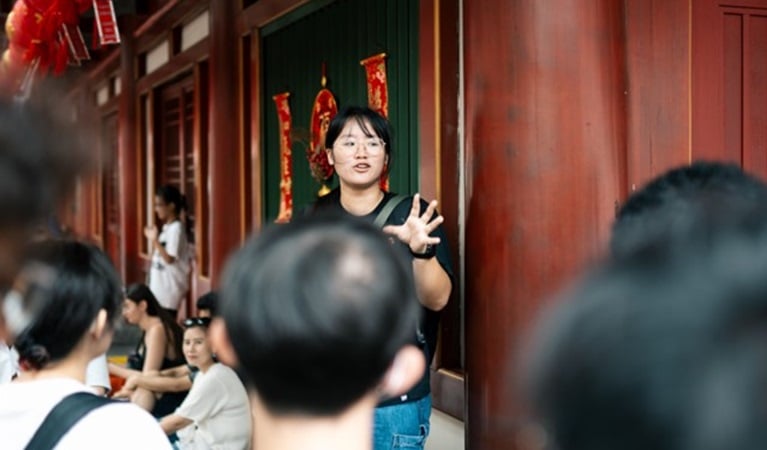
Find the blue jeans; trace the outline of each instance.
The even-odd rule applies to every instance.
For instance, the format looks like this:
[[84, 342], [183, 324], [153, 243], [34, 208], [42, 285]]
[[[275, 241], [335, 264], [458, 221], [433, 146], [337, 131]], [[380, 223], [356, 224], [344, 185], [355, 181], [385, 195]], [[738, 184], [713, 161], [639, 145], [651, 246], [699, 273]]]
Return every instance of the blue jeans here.
[[374, 417], [374, 450], [411, 449], [423, 449], [430, 429], [430, 416], [432, 404], [431, 394], [417, 401], [396, 405], [375, 408]]

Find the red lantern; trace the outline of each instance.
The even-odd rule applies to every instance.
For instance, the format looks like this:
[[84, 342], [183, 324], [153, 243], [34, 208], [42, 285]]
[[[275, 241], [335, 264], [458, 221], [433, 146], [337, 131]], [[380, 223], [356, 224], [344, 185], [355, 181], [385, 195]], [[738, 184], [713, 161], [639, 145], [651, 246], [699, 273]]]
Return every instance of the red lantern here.
[[9, 50], [3, 57], [3, 72], [6, 77], [10, 72], [14, 72], [16, 68], [25, 69], [32, 67], [41, 73], [46, 73], [51, 67], [56, 75], [66, 68], [69, 56], [68, 44], [61, 35], [62, 27], [66, 25], [77, 25], [79, 21], [79, 15], [89, 9], [92, 5], [92, 0], [19, 0], [15, 4], [6, 21], [6, 31], [10, 44]]
[[27, 49], [33, 40], [37, 38], [35, 30], [38, 28], [38, 21], [35, 16], [35, 13], [30, 10], [24, 1], [20, 1], [15, 4], [13, 9], [9, 15], [6, 22], [6, 31], [8, 36], [9, 42], [15, 43]]

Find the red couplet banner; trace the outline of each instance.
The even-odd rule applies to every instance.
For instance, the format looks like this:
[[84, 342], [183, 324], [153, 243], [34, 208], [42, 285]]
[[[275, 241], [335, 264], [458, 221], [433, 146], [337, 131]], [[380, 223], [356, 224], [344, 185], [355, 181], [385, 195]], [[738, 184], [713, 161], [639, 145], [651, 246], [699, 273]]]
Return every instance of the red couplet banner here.
[[[360, 63], [365, 69], [367, 86], [368, 100], [369, 107], [388, 119], [388, 86], [386, 70], [386, 53], [381, 53], [362, 60]], [[389, 179], [385, 172], [382, 176], [379, 184], [381, 189], [385, 191], [389, 191]]]
[[292, 119], [288, 100], [289, 96], [289, 92], [283, 92], [272, 97], [276, 105], [279, 123], [280, 143], [280, 172], [281, 176], [280, 185], [280, 206], [278, 215], [274, 222], [281, 223], [285, 223], [290, 221], [292, 217], [293, 202], [292, 193], [292, 142], [291, 137]]
[[93, 0], [93, 5], [100, 43], [101, 45], [118, 44], [120, 43], [119, 29], [118, 28], [113, 4], [111, 0]]

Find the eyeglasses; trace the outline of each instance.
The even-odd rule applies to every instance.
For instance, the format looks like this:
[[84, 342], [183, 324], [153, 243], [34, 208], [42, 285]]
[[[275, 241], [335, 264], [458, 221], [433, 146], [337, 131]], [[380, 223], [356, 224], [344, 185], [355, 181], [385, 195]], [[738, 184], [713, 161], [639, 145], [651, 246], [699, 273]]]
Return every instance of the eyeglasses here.
[[336, 144], [337, 148], [346, 152], [351, 153], [357, 150], [360, 146], [364, 146], [369, 154], [378, 154], [384, 150], [385, 146], [385, 142], [379, 138], [371, 138], [360, 140], [352, 138], [341, 138]]
[[188, 318], [184, 320], [183, 325], [186, 328], [194, 327], [195, 326], [208, 327], [212, 319], [205, 317], [194, 317], [192, 318]]

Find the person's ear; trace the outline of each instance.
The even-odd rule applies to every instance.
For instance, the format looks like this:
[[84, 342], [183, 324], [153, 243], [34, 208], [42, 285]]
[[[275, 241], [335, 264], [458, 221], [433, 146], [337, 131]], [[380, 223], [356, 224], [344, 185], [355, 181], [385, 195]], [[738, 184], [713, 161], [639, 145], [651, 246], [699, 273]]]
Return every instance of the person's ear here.
[[325, 150], [327, 157], [328, 161], [331, 166], [334, 165], [334, 159], [332, 153], [332, 149], [330, 148], [326, 148]]
[[415, 385], [422, 377], [426, 368], [426, 363], [424, 355], [422, 351], [412, 345], [407, 345], [398, 351], [392, 363], [386, 373], [379, 387], [379, 393], [383, 394], [386, 398], [390, 398], [402, 395]]
[[211, 344], [211, 348], [217, 359], [226, 365], [234, 368], [238, 363], [237, 357], [229, 338], [225, 323], [222, 318], [214, 318], [210, 324], [208, 331]]
[[108, 327], [108, 322], [107, 313], [104, 309], [100, 309], [97, 314], [96, 318], [94, 319], [92, 323], [89, 331], [94, 338], [98, 340], [103, 336]]

